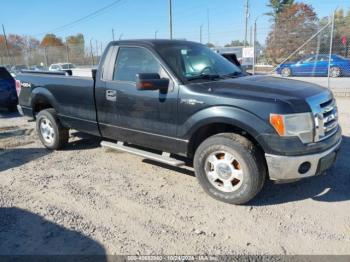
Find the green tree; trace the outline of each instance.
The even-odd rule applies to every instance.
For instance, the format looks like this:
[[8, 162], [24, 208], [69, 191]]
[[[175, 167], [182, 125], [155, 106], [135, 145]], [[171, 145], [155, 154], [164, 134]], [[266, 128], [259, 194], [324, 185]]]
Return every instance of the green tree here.
[[273, 20], [276, 20], [279, 14], [281, 13], [287, 8], [293, 5], [294, 4], [294, 0], [269, 0], [269, 2], [268, 7], [272, 9], [272, 11], [267, 13], [266, 14], [266, 15], [271, 16]]
[[54, 34], [46, 34], [42, 40], [41, 42], [41, 46], [46, 47], [53, 47], [51, 46], [57, 47], [64, 46], [64, 45], [61, 38], [58, 37]]
[[[290, 55], [300, 47], [316, 33], [318, 29], [318, 18], [312, 6], [302, 3], [298, 3], [286, 8], [277, 16], [271, 32], [268, 37], [267, 42], [266, 55], [271, 61], [277, 64]], [[311, 45], [306, 47], [305, 48], [304, 53], [310, 53], [315, 52], [315, 47]]]
[[[350, 55], [349, 49], [350, 47], [350, 11], [349, 9], [347, 13], [342, 9], [340, 9], [336, 12], [335, 17], [335, 29], [333, 41], [333, 53], [338, 54], [349, 57]], [[345, 46], [342, 40], [344, 36], [347, 40], [347, 44], [346, 42]]]
[[[342, 9], [338, 9], [335, 14], [335, 28], [333, 40], [333, 53], [345, 56], [350, 57], [350, 9], [347, 13]], [[319, 53], [328, 53], [330, 48], [331, 27], [330, 24], [330, 17], [325, 17], [320, 20], [320, 28], [324, 27], [329, 23], [329, 27], [323, 32], [322, 32], [317, 40], [320, 42], [320, 46]], [[344, 36], [347, 40], [346, 45], [342, 42]]]
[[[231, 42], [231, 43], [225, 45], [225, 47], [239, 47], [244, 46], [244, 41], [236, 40], [232, 41]], [[250, 44], [247, 42], [246, 45], [247, 46]]]
[[83, 34], [79, 33], [80, 34], [68, 36], [66, 39], [66, 43], [67, 47], [69, 50], [69, 56], [70, 62], [77, 64], [84, 64], [85, 54], [85, 39]]
[[83, 45], [85, 44], [84, 35], [80, 33], [76, 35], [68, 36], [66, 39], [66, 43], [70, 45]]

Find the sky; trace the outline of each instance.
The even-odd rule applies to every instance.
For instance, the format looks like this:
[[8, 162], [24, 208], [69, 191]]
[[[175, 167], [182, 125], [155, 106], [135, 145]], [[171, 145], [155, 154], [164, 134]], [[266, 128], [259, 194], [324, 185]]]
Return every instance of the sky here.
[[[21, 35], [29, 35], [41, 39], [45, 33], [52, 32], [63, 39], [69, 35], [83, 33], [86, 41], [97, 41], [105, 46], [112, 38], [112, 29], [114, 29], [116, 39], [147, 38], [154, 38], [156, 30], [158, 38], [169, 38], [168, 0], [46, 0], [13, 0], [9, 1], [1, 0], [0, 24], [4, 24], [7, 33], [13, 33]], [[174, 38], [200, 41], [200, 28], [202, 24], [203, 42], [208, 42], [208, 13], [209, 15], [209, 41], [217, 45], [223, 45], [237, 39], [244, 40], [244, 6], [245, 0], [173, 0], [173, 24]], [[256, 18], [258, 18], [257, 33], [259, 41], [263, 42], [271, 26], [268, 17], [262, 15], [269, 11], [267, 4], [268, 0], [250, 0], [250, 6], [249, 31]], [[319, 17], [329, 16], [337, 6], [349, 11], [350, 5], [350, 0], [304, 0], [304, 2], [312, 5]], [[117, 3], [99, 14], [64, 28], [60, 27], [84, 17], [97, 10], [107, 6], [115, 2]]]

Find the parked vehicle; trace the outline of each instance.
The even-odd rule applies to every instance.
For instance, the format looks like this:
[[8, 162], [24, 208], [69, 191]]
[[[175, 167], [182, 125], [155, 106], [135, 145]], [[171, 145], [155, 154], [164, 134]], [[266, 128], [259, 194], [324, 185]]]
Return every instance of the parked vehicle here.
[[14, 65], [16, 66], [12, 66], [11, 69], [11, 73], [15, 74], [16, 75], [22, 71], [22, 70], [26, 70], [29, 68], [25, 65]]
[[267, 177], [272, 180], [287, 182], [322, 174], [333, 165], [342, 140], [335, 98], [329, 90], [313, 84], [265, 76], [247, 76], [239, 68], [205, 46], [197, 43], [171, 40], [132, 40], [111, 42], [103, 54], [98, 69], [93, 71], [93, 78], [82, 78], [56, 73], [50, 76], [34, 72], [18, 75], [21, 85], [19, 110], [25, 115], [36, 119], [38, 135], [42, 143], [49, 149], [61, 149], [68, 141], [70, 128], [105, 138], [102, 146], [128, 152], [170, 165], [181, 166], [193, 161], [195, 173], [203, 189], [211, 196], [222, 201], [235, 204], [247, 203], [261, 190]]
[[[328, 76], [329, 64], [329, 55], [309, 55], [300, 60], [296, 62], [291, 62], [280, 65], [277, 69], [276, 72], [284, 77], [297, 76]], [[338, 55], [331, 55], [330, 76], [334, 78], [344, 76], [350, 76], [350, 60]]]
[[47, 68], [43, 66], [39, 65], [34, 65], [30, 67], [29, 70], [39, 71], [43, 71], [47, 70]]
[[244, 47], [224, 47], [220, 48], [212, 48], [213, 51], [220, 54], [231, 62], [240, 67], [240, 69], [244, 71], [245, 72], [252, 69], [252, 65], [251, 61], [248, 60], [250, 59], [244, 59], [243, 56], [243, 51]]
[[60, 71], [72, 69], [76, 68], [77, 67], [73, 64], [69, 63], [57, 63], [59, 64], [54, 64], [50, 65], [49, 70], [50, 71]]
[[12, 112], [17, 110], [18, 99], [17, 97], [16, 88], [16, 84], [15, 80], [7, 70], [5, 67], [0, 67], [0, 107], [2, 108], [6, 108], [10, 111]]

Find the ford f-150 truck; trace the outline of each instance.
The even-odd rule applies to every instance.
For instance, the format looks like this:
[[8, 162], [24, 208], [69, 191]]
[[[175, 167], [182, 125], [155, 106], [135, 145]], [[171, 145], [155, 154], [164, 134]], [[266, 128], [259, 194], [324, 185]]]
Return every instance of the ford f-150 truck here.
[[244, 204], [251, 200], [262, 188], [266, 179], [287, 182], [323, 174], [333, 165], [342, 140], [335, 98], [329, 90], [312, 84], [267, 76], [251, 76], [241, 72], [239, 68], [205, 46], [198, 43], [174, 40], [124, 40], [110, 43], [104, 52], [97, 70], [93, 70], [91, 78], [76, 77], [69, 72], [25, 72], [16, 77], [20, 82], [19, 111], [25, 115], [36, 119], [37, 132], [41, 141], [47, 148], [55, 150], [64, 147], [69, 138], [69, 128], [104, 138], [102, 146], [124, 151], [175, 166], [192, 165], [199, 182], [207, 193], [218, 200], [234, 204]]

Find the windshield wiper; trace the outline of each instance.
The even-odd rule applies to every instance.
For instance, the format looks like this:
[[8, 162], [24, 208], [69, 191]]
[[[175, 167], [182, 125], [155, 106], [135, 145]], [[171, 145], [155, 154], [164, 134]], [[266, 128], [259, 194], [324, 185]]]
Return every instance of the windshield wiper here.
[[223, 77], [235, 78], [237, 77], [244, 76], [246, 75], [242, 72], [235, 72], [228, 74], [220, 76]]
[[220, 79], [221, 77], [220, 75], [216, 74], [202, 74], [200, 75], [193, 76], [191, 77], [187, 77], [187, 81], [190, 81], [203, 79], [208, 80], [213, 80]]

